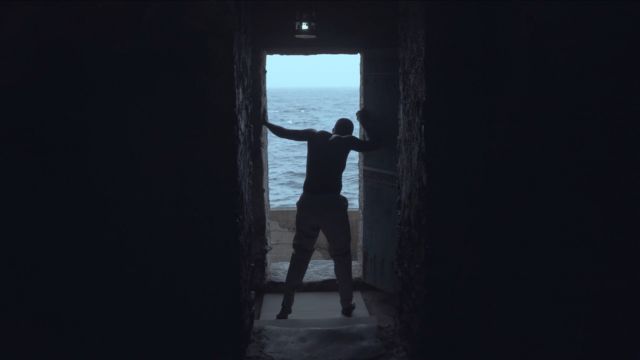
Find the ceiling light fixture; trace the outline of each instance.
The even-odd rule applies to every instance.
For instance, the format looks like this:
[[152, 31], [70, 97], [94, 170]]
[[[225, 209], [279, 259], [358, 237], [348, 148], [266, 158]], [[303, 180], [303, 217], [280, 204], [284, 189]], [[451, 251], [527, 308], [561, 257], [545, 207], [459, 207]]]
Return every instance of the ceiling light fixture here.
[[316, 28], [315, 11], [298, 11], [296, 15], [295, 30], [294, 37], [302, 39], [312, 39], [317, 37]]

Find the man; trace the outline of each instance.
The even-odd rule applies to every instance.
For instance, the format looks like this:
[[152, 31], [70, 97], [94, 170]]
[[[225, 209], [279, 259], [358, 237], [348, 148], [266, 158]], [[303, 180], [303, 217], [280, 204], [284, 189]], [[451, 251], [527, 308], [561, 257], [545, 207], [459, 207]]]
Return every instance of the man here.
[[[342, 176], [349, 152], [353, 150], [360, 152], [375, 150], [382, 146], [377, 137], [370, 141], [365, 141], [353, 136], [353, 123], [346, 117], [337, 120], [331, 133], [312, 129], [298, 130], [287, 129], [265, 121], [264, 125], [276, 136], [292, 140], [307, 142], [307, 155], [306, 176], [302, 194], [297, 202], [296, 231], [293, 241], [294, 249], [286, 279], [285, 292], [280, 312], [276, 319], [287, 319], [292, 310], [295, 291], [302, 281], [312, 255], [319, 231], [322, 230], [328, 241], [330, 254], [334, 262], [334, 269], [337, 280], [343, 316], [350, 317], [354, 310], [351, 259], [351, 241], [349, 221], [347, 212], [348, 200], [340, 194], [342, 187]], [[371, 119], [363, 109], [355, 115], [366, 132]]]

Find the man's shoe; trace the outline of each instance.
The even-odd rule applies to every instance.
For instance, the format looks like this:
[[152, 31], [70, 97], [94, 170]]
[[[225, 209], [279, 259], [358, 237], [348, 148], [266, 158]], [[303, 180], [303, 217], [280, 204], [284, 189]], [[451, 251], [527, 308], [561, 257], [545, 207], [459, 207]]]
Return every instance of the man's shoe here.
[[355, 309], [355, 303], [351, 303], [349, 306], [345, 307], [342, 308], [342, 315], [346, 316], [347, 317], [351, 317], [353, 312]]
[[291, 312], [291, 310], [286, 311], [285, 309], [281, 309], [281, 311], [276, 315], [276, 319], [280, 320], [284, 319], [288, 319], [288, 316]]

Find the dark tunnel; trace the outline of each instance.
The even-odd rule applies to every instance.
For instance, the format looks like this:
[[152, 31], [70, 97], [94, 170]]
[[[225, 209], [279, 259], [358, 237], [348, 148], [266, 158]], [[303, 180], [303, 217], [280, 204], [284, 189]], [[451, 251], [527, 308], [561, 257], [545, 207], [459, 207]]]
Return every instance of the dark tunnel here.
[[[368, 204], [363, 231], [368, 240], [363, 285], [389, 295], [393, 305], [392, 327], [404, 354], [411, 359], [640, 359], [639, 298], [640, 155], [638, 25], [640, 5], [630, 2], [286, 2], [198, 1], [194, 2], [9, 2], [0, 4], [0, 46], [3, 188], [2, 305], [2, 359], [244, 359], [254, 339], [254, 319], [267, 283], [267, 230], [262, 119], [266, 116], [265, 59], [267, 54], [362, 53], [362, 100], [395, 141], [387, 153], [365, 159], [363, 191]], [[315, 10], [317, 38], [294, 38], [295, 14], [308, 6]]]

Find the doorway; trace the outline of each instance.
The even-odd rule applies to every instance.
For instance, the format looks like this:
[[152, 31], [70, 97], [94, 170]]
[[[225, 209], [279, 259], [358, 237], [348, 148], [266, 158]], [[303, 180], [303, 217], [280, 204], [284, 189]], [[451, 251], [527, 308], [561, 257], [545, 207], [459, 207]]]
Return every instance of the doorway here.
[[[270, 122], [291, 129], [313, 129], [330, 131], [338, 118], [347, 117], [354, 122], [354, 134], [358, 135], [361, 130], [354, 116], [361, 103], [361, 55], [357, 54], [286, 55], [272, 54], [266, 56], [266, 85], [267, 115]], [[292, 242], [295, 231], [296, 202], [301, 194], [305, 175], [307, 143], [281, 139], [268, 132], [264, 148], [267, 154], [267, 163], [265, 167], [267, 215], [267, 228], [270, 250], [268, 254], [268, 279], [275, 282], [284, 281], [292, 251]], [[361, 159], [356, 152], [350, 152], [344, 173], [342, 193], [349, 201], [349, 216], [352, 242], [351, 247], [354, 275], [355, 279], [361, 276], [362, 245], [361, 206], [360, 194], [361, 184]], [[316, 281], [335, 279], [332, 260], [329, 255], [326, 237], [321, 232], [304, 281]]]
[[[340, 299], [332, 261], [327, 255], [322, 259], [322, 238], [318, 242], [301, 287], [297, 288], [293, 310], [287, 320], [277, 320], [283, 299], [284, 285], [292, 251], [292, 242], [295, 230], [295, 204], [302, 190], [306, 161], [306, 143], [280, 139], [265, 131], [263, 135], [264, 166], [266, 215], [268, 223], [267, 238], [269, 242], [267, 284], [259, 300], [253, 328], [261, 335], [255, 338], [256, 347], [279, 358], [301, 358], [320, 354], [327, 358], [379, 358], [386, 351], [377, 336], [379, 326], [390, 328], [397, 316], [395, 309], [397, 282], [395, 270], [395, 260], [397, 241], [397, 159], [396, 140], [398, 132], [398, 106], [399, 100], [397, 51], [393, 48], [362, 51], [357, 53], [357, 87], [352, 93], [351, 110], [344, 110], [327, 117], [325, 125], [309, 112], [318, 110], [317, 99], [321, 99], [320, 92], [303, 88], [274, 90], [272, 76], [276, 71], [269, 66], [274, 55], [266, 55], [265, 97], [268, 121], [292, 129], [312, 128], [330, 130], [337, 118], [348, 117], [355, 120], [355, 112], [363, 107], [368, 111], [376, 128], [371, 130], [385, 134], [389, 141], [384, 148], [366, 153], [350, 153], [355, 157], [356, 189], [349, 198], [349, 210], [357, 214], [357, 224], [351, 222], [352, 240], [357, 238], [356, 251], [352, 251], [354, 283], [353, 302], [356, 311], [349, 317], [342, 316]], [[279, 157], [274, 150], [278, 141], [292, 146], [280, 152], [291, 156], [285, 165], [297, 168], [297, 174], [290, 168], [278, 168]], [[278, 193], [277, 184], [295, 188], [293, 194]], [[348, 186], [347, 169], [343, 177], [343, 195]], [[354, 134], [366, 139], [363, 129], [357, 128]], [[297, 119], [306, 117], [312, 121], [296, 124]], [[306, 97], [313, 100], [310, 105], [298, 99]], [[313, 352], [301, 350], [297, 345], [302, 344]], [[298, 58], [311, 58], [316, 55], [298, 56]], [[389, 334], [385, 341], [394, 342]], [[292, 70], [290, 63], [285, 69]]]
[[[355, 111], [363, 107], [370, 113], [377, 131], [384, 134], [390, 141], [385, 148], [367, 153], [351, 153], [350, 157], [357, 158], [351, 171], [347, 168], [343, 177], [343, 192], [356, 182], [354, 174], [357, 169], [357, 188], [348, 198], [351, 215], [353, 269], [356, 285], [366, 284], [390, 293], [397, 291], [398, 284], [395, 266], [398, 214], [397, 151], [399, 88], [397, 48], [379, 48], [345, 54], [300, 55], [282, 54], [266, 54], [266, 92], [267, 116], [270, 121], [289, 128], [323, 128], [329, 130], [337, 117], [355, 117]], [[263, 137], [266, 163], [264, 178], [268, 180], [265, 189], [266, 215], [268, 224], [266, 238], [270, 250], [267, 254], [267, 282], [283, 284], [292, 251], [292, 241], [295, 230], [295, 203], [302, 190], [306, 158], [306, 148], [304, 143], [286, 141], [269, 134]], [[351, 86], [343, 84], [342, 88], [351, 88], [351, 104], [342, 110], [334, 106], [324, 118], [327, 124], [321, 123], [319, 92], [311, 90], [312, 75], [325, 81], [319, 87], [330, 93], [337, 93], [336, 86], [326, 81], [330, 77], [319, 71], [318, 62], [308, 61], [316, 59], [329, 64], [333, 56], [352, 56], [352, 65], [341, 78], [348, 78], [347, 73], [351, 75]], [[333, 265], [328, 256], [326, 241], [321, 233], [308, 273], [303, 282], [335, 279]], [[273, 150], [278, 141], [292, 146], [282, 151], [290, 156], [290, 165], [297, 170], [281, 168], [276, 172], [273, 165], [280, 160]], [[278, 80], [278, 69], [269, 66], [279, 60], [284, 60], [279, 71], [290, 74], [289, 84]], [[290, 192], [277, 194], [271, 185], [280, 183]], [[353, 133], [364, 137], [363, 130], [357, 127]], [[308, 60], [307, 66], [294, 64], [302, 60]], [[306, 96], [314, 100], [308, 104], [301, 100]], [[295, 124], [297, 120], [305, 118], [306, 122]], [[329, 72], [337, 67], [328, 65]]]

